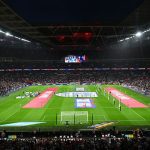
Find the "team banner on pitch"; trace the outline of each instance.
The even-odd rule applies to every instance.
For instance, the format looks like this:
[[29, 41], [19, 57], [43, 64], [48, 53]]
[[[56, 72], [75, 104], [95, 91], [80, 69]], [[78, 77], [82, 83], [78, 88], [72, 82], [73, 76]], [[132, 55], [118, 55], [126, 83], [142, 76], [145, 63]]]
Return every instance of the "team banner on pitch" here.
[[22, 107], [25, 108], [41, 108], [45, 106], [49, 100], [57, 90], [57, 88], [49, 88], [46, 90], [38, 96], [36, 97], [27, 104], [24, 106]]
[[75, 107], [78, 108], [95, 108], [96, 106], [94, 104], [93, 100], [88, 98], [77, 98], [75, 101]]

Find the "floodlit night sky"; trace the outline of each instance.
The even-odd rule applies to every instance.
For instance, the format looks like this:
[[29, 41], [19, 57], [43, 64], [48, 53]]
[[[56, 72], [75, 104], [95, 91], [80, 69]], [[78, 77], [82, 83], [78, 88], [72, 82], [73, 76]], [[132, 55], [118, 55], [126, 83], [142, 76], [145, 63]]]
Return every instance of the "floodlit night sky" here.
[[6, 3], [16, 12], [31, 24], [39, 24], [43, 25], [54, 24], [87, 24], [96, 24], [96, 23], [104, 25], [107, 23], [116, 23], [120, 21], [126, 17], [144, 1], [145, 0], [74, 0], [76, 1], [70, 0], [42, 0], [44, 1], [38, 0], [5, 0]]

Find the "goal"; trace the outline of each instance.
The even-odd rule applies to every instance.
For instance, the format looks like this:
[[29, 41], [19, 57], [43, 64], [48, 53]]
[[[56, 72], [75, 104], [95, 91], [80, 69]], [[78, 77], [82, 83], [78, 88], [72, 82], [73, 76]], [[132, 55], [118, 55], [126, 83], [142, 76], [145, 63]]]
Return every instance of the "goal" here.
[[88, 123], [88, 111], [62, 111], [61, 114], [60, 119], [61, 123], [66, 124], [64, 123], [73, 124], [84, 124]]

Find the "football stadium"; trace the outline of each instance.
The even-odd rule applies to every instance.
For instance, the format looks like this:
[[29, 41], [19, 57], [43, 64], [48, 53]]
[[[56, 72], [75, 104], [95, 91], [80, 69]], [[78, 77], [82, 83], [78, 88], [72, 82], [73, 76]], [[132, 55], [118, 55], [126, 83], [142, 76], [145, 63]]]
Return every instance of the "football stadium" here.
[[0, 0], [0, 149], [5, 150], [22, 149], [53, 150], [58, 149], [85, 150], [97, 150], [101, 149], [112, 150], [132, 149], [145, 150], [149, 150], [150, 132], [150, 21], [150, 0], [126, 0], [125, 2], [117, 0], [113, 2], [101, 0], [96, 0], [91, 2], [87, 1], [50, 1], [7, 0]]

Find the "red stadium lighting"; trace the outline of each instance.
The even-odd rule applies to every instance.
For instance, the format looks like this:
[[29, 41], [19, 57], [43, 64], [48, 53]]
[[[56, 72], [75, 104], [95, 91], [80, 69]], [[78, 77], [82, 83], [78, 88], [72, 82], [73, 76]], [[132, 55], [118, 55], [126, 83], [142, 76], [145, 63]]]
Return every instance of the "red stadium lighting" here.
[[63, 35], [60, 35], [56, 36], [56, 39], [60, 42], [64, 42], [65, 40], [65, 36]]
[[85, 32], [84, 34], [84, 38], [86, 41], [90, 41], [92, 38], [92, 33], [90, 32]]
[[73, 38], [77, 40], [80, 39], [80, 40], [84, 40], [88, 41], [91, 40], [92, 36], [92, 32], [76, 32], [74, 33], [73, 34]]
[[91, 33], [87, 32], [85, 32], [84, 35], [87, 36], [91, 35]]
[[81, 38], [81, 33], [77, 32], [73, 33], [73, 36], [74, 40], [77, 40]]

